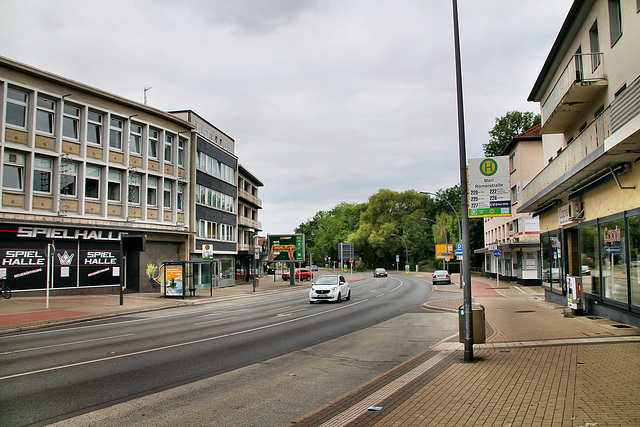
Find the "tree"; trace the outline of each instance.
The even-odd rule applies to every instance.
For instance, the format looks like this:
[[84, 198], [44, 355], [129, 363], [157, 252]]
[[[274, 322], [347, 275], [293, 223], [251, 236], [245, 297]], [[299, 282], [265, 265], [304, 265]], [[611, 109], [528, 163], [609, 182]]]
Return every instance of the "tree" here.
[[489, 157], [501, 155], [503, 151], [508, 145], [514, 137], [528, 130], [534, 126], [541, 123], [541, 115], [531, 112], [509, 111], [505, 116], [495, 119], [495, 126], [488, 132], [490, 136], [489, 143], [483, 145], [485, 156]]

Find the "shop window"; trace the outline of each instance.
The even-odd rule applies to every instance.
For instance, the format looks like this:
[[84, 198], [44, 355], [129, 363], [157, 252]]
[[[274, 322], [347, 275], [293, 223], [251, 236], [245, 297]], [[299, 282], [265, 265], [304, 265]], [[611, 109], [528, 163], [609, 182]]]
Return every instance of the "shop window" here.
[[600, 254], [599, 256], [598, 228], [597, 225], [581, 227], [579, 231], [581, 269], [583, 292], [590, 293], [596, 295], [601, 295]]
[[624, 245], [625, 239], [625, 232], [624, 218], [600, 224], [602, 264], [601, 270], [603, 286], [604, 297], [612, 299], [624, 303], [628, 302], [627, 283], [627, 270]]
[[33, 189], [35, 192], [51, 193], [51, 181], [53, 161], [47, 158], [36, 156], [34, 159], [34, 166]]
[[6, 113], [6, 123], [22, 128], [27, 128], [27, 114], [29, 94], [25, 92], [11, 87], [7, 88]]
[[10, 152], [4, 152], [3, 176], [3, 180], [2, 182], [3, 188], [8, 189], [23, 191], [24, 187], [24, 176], [25, 156], [22, 154]]
[[628, 222], [629, 238], [628, 236], [629, 246], [629, 267], [631, 291], [631, 303], [637, 306], [640, 306], [640, 215], [639, 215], [629, 217]]
[[36, 119], [36, 128], [39, 132], [51, 135], [55, 134], [54, 133], [55, 119], [55, 101], [42, 96], [38, 96], [37, 102]]

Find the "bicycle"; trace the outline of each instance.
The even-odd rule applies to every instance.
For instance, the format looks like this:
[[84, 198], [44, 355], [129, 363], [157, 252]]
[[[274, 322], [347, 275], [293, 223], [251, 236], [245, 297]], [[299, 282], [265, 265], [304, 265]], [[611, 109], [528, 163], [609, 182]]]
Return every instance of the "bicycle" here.
[[10, 299], [11, 297], [11, 290], [4, 280], [1, 280], [1, 293], [2, 297], [6, 299]]

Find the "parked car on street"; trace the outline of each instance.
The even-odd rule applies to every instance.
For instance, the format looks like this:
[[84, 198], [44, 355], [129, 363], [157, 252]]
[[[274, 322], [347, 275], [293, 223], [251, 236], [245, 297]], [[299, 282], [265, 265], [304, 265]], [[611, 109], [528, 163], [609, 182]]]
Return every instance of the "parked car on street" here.
[[432, 284], [441, 283], [447, 284], [451, 284], [451, 279], [449, 274], [448, 271], [444, 270], [436, 270], [432, 275]]
[[312, 304], [318, 301], [332, 301], [338, 303], [343, 300], [351, 300], [351, 290], [349, 285], [344, 276], [337, 274], [319, 276], [312, 284], [309, 294], [309, 303]]
[[376, 268], [373, 275], [375, 276], [373, 277], [388, 277], [388, 275], [387, 271], [383, 268]]
[[[299, 269], [295, 269], [295, 280], [299, 280], [301, 281], [306, 280], [308, 281], [313, 279], [313, 274], [310, 269], [306, 268], [297, 268]], [[285, 270], [282, 274], [282, 280], [286, 280], [285, 281], [290, 279], [290, 272]]]

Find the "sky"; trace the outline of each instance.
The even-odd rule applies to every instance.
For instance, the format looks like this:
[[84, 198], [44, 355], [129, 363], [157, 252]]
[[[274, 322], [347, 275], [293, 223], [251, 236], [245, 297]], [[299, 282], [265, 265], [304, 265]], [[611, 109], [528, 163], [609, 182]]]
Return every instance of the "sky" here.
[[[289, 233], [320, 211], [329, 211], [340, 203], [364, 203], [381, 189], [435, 192], [459, 184], [460, 176], [452, 1], [445, 0], [167, 0], [0, 0], [0, 55], [142, 103], [146, 87], [148, 105], [166, 111], [191, 109], [235, 140], [238, 161], [265, 185], [258, 190], [263, 208], [258, 214], [263, 227], [261, 235]], [[462, 72], [466, 159], [481, 158], [495, 120], [512, 110], [540, 112], [539, 105], [526, 100], [572, 4], [572, 0], [458, 0]]]

